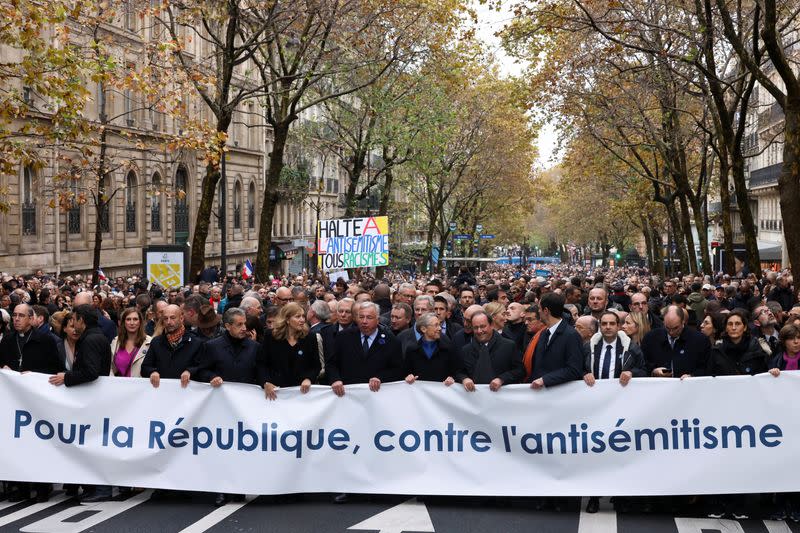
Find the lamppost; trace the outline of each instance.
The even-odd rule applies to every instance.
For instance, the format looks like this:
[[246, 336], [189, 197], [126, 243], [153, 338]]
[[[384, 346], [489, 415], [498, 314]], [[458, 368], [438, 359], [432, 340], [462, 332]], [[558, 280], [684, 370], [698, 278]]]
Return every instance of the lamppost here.
[[314, 278], [316, 278], [318, 274], [318, 256], [319, 252], [318, 248], [319, 244], [319, 223], [322, 212], [324, 208], [324, 204], [321, 200], [321, 194], [324, 189], [324, 179], [322, 176], [318, 178], [316, 188], [316, 200], [310, 200], [307, 198], [302, 202], [315, 212], [314, 241], [313, 272]]

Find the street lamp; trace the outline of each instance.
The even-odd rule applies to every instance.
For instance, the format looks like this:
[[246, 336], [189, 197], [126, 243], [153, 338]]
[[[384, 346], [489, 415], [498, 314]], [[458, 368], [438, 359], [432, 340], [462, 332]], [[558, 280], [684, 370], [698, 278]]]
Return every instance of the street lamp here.
[[319, 252], [318, 248], [319, 244], [319, 224], [321, 213], [325, 207], [321, 199], [321, 194], [324, 189], [324, 179], [322, 176], [317, 179], [316, 194], [316, 200], [310, 200], [307, 198], [303, 200], [304, 204], [314, 211], [316, 216], [314, 230], [314, 246], [313, 271], [314, 278], [316, 278], [318, 274], [318, 256]]

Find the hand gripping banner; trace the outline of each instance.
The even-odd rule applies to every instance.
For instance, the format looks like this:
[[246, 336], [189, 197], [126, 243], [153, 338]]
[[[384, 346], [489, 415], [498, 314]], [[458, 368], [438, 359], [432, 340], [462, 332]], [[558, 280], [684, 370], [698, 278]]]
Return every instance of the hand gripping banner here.
[[800, 419], [794, 409], [800, 399], [800, 375], [686, 379], [635, 379], [624, 388], [615, 380], [600, 381], [591, 389], [581, 381], [537, 392], [522, 384], [491, 392], [485, 385], [470, 393], [457, 384], [449, 387], [439, 383], [385, 383], [378, 392], [370, 392], [366, 385], [347, 386], [345, 397], [336, 397], [328, 387], [313, 387], [305, 396], [296, 389], [280, 389], [277, 401], [267, 401], [260, 387], [230, 383], [215, 388], [197, 382], [182, 390], [178, 381], [166, 380], [155, 390], [146, 379], [104, 377], [91, 384], [70, 388], [50, 386], [45, 375], [1, 371], [0, 376], [0, 479], [40, 482], [61, 482], [257, 494], [328, 492], [465, 495], [649, 495], [799, 491], [800, 483], [792, 468], [800, 445]]

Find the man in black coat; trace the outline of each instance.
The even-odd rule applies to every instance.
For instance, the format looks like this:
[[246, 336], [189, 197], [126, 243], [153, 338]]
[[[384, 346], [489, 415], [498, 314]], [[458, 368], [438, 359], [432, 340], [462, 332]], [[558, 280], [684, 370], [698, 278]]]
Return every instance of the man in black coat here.
[[[106, 376], [110, 375], [112, 354], [110, 343], [98, 324], [100, 312], [90, 304], [83, 304], [73, 308], [73, 324], [76, 331], [81, 334], [76, 344], [75, 357], [71, 370], [54, 375], [49, 379], [50, 383], [57, 386], [63, 385], [70, 387], [93, 382], [100, 376]], [[97, 503], [110, 500], [112, 495], [112, 486], [99, 485], [94, 487], [84, 486], [85, 491], [81, 499], [81, 503]]]
[[475, 391], [475, 384], [489, 384], [491, 390], [497, 392], [503, 385], [519, 383], [524, 375], [524, 370], [521, 354], [514, 342], [495, 332], [491, 325], [491, 319], [485, 311], [477, 311], [472, 316], [471, 320], [473, 335], [471, 342], [462, 348], [462, 359], [464, 370], [456, 378], [469, 391]]
[[[223, 316], [223, 324], [226, 331], [221, 336], [203, 343], [199, 359], [199, 366], [195, 376], [196, 380], [210, 383], [212, 387], [220, 387], [225, 381], [263, 385], [266, 380], [265, 368], [259, 361], [259, 344], [247, 338], [246, 319], [246, 312], [240, 308], [228, 307]], [[244, 501], [244, 495], [239, 494], [235, 495], [220, 493], [216, 496], [215, 504], [218, 508], [223, 505], [230, 499], [234, 501]]]
[[[334, 393], [341, 398], [345, 393], [345, 385], [361, 383], [368, 383], [371, 391], [378, 393], [381, 383], [402, 380], [403, 364], [400, 344], [387, 328], [379, 325], [379, 305], [367, 301], [354, 305], [358, 327], [343, 330], [336, 335], [333, 356], [326, 361], [326, 374]], [[334, 503], [347, 503], [348, 494], [339, 494], [334, 499]]]
[[345, 394], [344, 385], [360, 383], [369, 383], [370, 390], [377, 392], [382, 382], [396, 381], [402, 378], [402, 356], [399, 342], [388, 330], [378, 324], [378, 306], [371, 302], [362, 302], [357, 307], [358, 328], [347, 329], [338, 333], [336, 337], [333, 355], [326, 363], [326, 373], [334, 391], [339, 397]]
[[191, 378], [197, 371], [199, 363], [199, 354], [203, 343], [185, 329], [183, 313], [178, 305], [168, 305], [163, 312], [164, 333], [153, 340], [142, 364], [141, 375], [149, 378], [154, 388], [159, 386], [161, 377], [181, 380], [181, 386], [185, 388], [188, 384]]
[[471, 321], [472, 317], [475, 313], [483, 310], [481, 306], [477, 304], [472, 304], [463, 311], [463, 329], [458, 332], [454, 335], [453, 342], [455, 348], [460, 353], [464, 346], [468, 345], [471, 341], [473, 337], [473, 333]]
[[55, 374], [64, 370], [64, 365], [59, 356], [57, 345], [51, 335], [42, 331], [34, 326], [34, 313], [32, 307], [27, 304], [19, 304], [15, 307], [12, 317], [14, 328], [4, 336], [0, 345], [0, 365], [4, 368], [22, 372], [28, 371]]
[[[50, 374], [56, 374], [64, 370], [64, 365], [59, 355], [57, 346], [50, 333], [45, 333], [34, 326], [34, 315], [33, 308], [28, 304], [17, 304], [13, 311], [12, 317], [14, 329], [5, 334], [0, 345], [0, 364], [1, 368], [22, 372], [38, 372]], [[36, 490], [38, 502], [47, 502], [52, 491], [52, 483], [19, 483], [9, 496], [9, 501], [16, 502], [27, 500], [31, 498], [31, 488]]]
[[646, 360], [648, 371], [653, 377], [672, 377], [701, 376], [706, 374], [711, 345], [707, 337], [698, 331], [685, 327], [688, 317], [686, 311], [680, 307], [671, 304], [664, 316], [664, 328], [650, 331], [642, 340], [641, 347]]
[[442, 334], [447, 337], [448, 340], [452, 341], [457, 333], [463, 329], [463, 326], [458, 324], [451, 320], [451, 313], [447, 299], [438, 295], [434, 297], [434, 311], [440, 322], [442, 330]]
[[580, 334], [562, 318], [564, 310], [565, 300], [562, 295], [555, 293], [548, 293], [542, 297], [539, 306], [540, 320], [544, 323], [546, 328], [542, 332], [533, 355], [533, 363], [531, 388], [538, 389], [555, 386], [570, 381], [581, 379], [583, 372], [583, 344]]
[[646, 314], [650, 329], [657, 329], [663, 327], [663, 322], [661, 318], [649, 308], [647, 296], [639, 291], [631, 296], [630, 312], [640, 312]]

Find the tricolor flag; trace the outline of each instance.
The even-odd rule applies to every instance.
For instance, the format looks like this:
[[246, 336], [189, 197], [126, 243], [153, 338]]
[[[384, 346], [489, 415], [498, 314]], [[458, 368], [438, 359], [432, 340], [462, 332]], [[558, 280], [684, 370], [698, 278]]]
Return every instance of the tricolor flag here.
[[242, 278], [246, 280], [253, 276], [253, 267], [249, 259], [247, 259], [244, 264], [242, 268]]
[[98, 279], [103, 281], [107, 280], [107, 278], [101, 268], [98, 268], [97, 273]]

